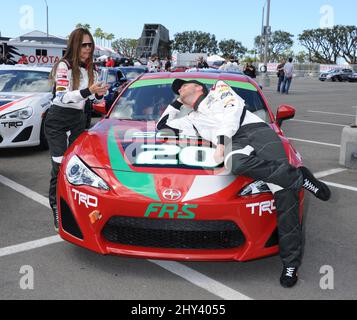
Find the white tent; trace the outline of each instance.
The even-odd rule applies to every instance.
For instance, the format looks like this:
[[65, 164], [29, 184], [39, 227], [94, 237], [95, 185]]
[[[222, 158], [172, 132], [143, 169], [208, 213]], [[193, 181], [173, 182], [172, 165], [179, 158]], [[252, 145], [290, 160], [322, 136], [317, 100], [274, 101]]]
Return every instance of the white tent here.
[[225, 59], [217, 55], [213, 55], [209, 57], [208, 56], [207, 61], [208, 63], [212, 63], [216, 62], [225, 61]]
[[105, 61], [109, 58], [108, 57], [107, 55], [103, 55], [101, 56], [96, 60], [101, 61]]

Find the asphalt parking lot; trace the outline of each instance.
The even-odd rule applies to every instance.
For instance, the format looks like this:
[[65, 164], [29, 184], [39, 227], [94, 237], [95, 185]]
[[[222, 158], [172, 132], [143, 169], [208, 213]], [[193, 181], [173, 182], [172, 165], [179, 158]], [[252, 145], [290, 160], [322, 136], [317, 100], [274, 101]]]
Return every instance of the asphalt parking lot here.
[[[293, 290], [287, 290], [280, 287], [279, 280], [281, 265], [279, 256], [247, 263], [183, 263], [150, 261], [98, 255], [59, 240], [53, 230], [51, 214], [46, 201], [50, 169], [49, 154], [36, 149], [0, 150], [0, 300], [17, 299], [92, 299], [151, 300], [280, 299], [357, 299], [357, 293], [357, 171], [348, 170], [339, 165], [341, 134], [344, 127], [355, 121], [353, 106], [357, 105], [356, 97], [357, 83], [323, 83], [313, 79], [297, 79], [293, 82], [290, 96], [275, 93], [276, 78], [272, 78], [271, 87], [263, 89], [273, 110], [283, 103], [297, 107], [296, 119], [284, 123], [283, 129], [303, 158], [306, 165], [331, 186], [334, 198], [326, 204], [309, 197], [306, 219], [306, 242], [304, 263], [300, 271], [300, 282]], [[19, 270], [24, 266], [31, 266], [34, 272], [34, 290], [23, 290], [20, 285], [23, 275]], [[331, 271], [333, 288], [327, 289], [320, 286], [326, 267]]]

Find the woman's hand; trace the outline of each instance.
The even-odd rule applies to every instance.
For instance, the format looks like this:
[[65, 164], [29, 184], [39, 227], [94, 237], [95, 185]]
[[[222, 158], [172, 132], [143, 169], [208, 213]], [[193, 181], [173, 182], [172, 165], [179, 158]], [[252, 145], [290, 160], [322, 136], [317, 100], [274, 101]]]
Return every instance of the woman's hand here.
[[108, 85], [102, 86], [102, 83], [94, 83], [89, 89], [92, 94], [95, 94], [99, 96], [104, 96], [108, 90], [110, 86]]
[[214, 157], [215, 160], [217, 164], [220, 164], [224, 162], [225, 146], [223, 145], [218, 145], [215, 152]]

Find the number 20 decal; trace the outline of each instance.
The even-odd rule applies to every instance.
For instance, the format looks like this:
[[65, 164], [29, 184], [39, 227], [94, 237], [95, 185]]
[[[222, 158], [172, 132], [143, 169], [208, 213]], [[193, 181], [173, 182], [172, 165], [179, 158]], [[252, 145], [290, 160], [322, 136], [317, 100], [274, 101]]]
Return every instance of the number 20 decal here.
[[[178, 146], [168, 145], [144, 145], [140, 147], [147, 150], [140, 153], [137, 158], [136, 164], [141, 165], [178, 165], [180, 164], [188, 166], [196, 167], [215, 168], [218, 166], [214, 159], [215, 150], [211, 148], [205, 147], [186, 147], [182, 149]], [[178, 160], [171, 157], [178, 156], [179, 154]]]

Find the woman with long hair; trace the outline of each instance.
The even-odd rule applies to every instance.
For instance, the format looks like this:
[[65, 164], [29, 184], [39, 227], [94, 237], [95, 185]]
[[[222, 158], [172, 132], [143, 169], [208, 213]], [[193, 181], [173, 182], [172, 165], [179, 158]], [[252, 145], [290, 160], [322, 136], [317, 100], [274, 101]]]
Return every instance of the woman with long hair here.
[[86, 123], [84, 110], [86, 103], [89, 99], [94, 100], [101, 101], [108, 89], [108, 86], [101, 83], [97, 83], [97, 73], [94, 71], [93, 60], [95, 45], [93, 37], [89, 31], [82, 28], [78, 28], [71, 33], [68, 42], [67, 50], [64, 56], [59, 63], [55, 65], [52, 71], [51, 76], [54, 82], [54, 96], [52, 105], [47, 115], [45, 123], [45, 132], [48, 142], [52, 159], [52, 169], [49, 196], [50, 205], [52, 209], [54, 217], [55, 228], [57, 232], [59, 227], [57, 203], [57, 178], [64, 154], [70, 145], [84, 132]]

